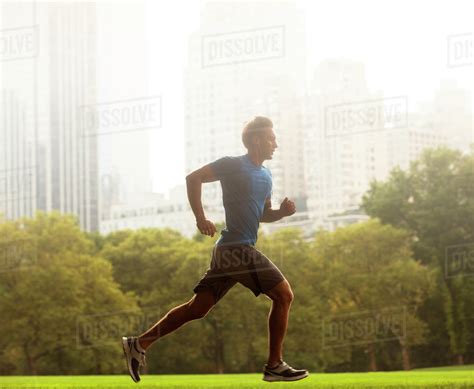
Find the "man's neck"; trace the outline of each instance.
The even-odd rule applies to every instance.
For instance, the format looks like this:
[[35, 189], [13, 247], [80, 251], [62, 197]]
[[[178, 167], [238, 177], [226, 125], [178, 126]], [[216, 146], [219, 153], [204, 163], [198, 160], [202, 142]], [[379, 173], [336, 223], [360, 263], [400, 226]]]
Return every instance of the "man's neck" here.
[[257, 153], [248, 151], [247, 154], [249, 158], [252, 162], [253, 164], [258, 166], [262, 166], [263, 160], [260, 156], [257, 155]]

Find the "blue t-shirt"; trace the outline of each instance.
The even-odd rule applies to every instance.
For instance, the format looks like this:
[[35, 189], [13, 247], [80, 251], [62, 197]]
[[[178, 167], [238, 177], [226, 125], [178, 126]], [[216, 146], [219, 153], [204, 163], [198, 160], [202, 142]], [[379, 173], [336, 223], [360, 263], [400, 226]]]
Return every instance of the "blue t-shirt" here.
[[228, 244], [244, 244], [255, 245], [257, 240], [257, 234], [261, 217], [264, 209], [265, 200], [271, 197], [272, 189], [272, 176], [270, 170], [263, 166], [257, 166], [250, 159], [249, 154], [233, 157], [223, 157], [211, 163], [210, 165], [216, 177], [220, 180], [223, 194], [223, 202], [225, 210], [226, 228], [221, 232], [221, 236], [215, 245]]

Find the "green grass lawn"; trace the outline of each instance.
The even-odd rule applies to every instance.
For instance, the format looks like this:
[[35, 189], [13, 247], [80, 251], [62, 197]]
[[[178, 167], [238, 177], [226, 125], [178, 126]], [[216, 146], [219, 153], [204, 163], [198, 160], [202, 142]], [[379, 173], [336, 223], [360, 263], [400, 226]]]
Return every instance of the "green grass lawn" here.
[[313, 373], [307, 378], [297, 382], [289, 383], [268, 383], [261, 380], [262, 374], [191, 375], [144, 375], [141, 382], [137, 385], [127, 376], [36, 376], [32, 377], [24, 376], [11, 376], [0, 377], [0, 388], [120, 388], [135, 388], [139, 389], [158, 388], [247, 388], [263, 388], [268, 386], [279, 388], [295, 387], [302, 388], [374, 388], [464, 388], [474, 389], [474, 365], [468, 366], [421, 369], [405, 372], [349, 373]]

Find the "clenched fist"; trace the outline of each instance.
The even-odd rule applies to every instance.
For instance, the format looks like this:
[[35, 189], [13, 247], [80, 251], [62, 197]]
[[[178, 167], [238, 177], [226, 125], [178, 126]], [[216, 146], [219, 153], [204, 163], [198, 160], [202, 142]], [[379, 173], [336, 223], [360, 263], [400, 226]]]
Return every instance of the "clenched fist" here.
[[296, 212], [296, 208], [294, 202], [285, 197], [285, 198], [281, 204], [280, 205], [280, 212], [281, 212], [283, 216], [289, 216], [295, 213]]
[[216, 228], [214, 224], [210, 221], [204, 218], [202, 219], [198, 219], [196, 225], [199, 230], [203, 235], [207, 235], [213, 237], [216, 232]]

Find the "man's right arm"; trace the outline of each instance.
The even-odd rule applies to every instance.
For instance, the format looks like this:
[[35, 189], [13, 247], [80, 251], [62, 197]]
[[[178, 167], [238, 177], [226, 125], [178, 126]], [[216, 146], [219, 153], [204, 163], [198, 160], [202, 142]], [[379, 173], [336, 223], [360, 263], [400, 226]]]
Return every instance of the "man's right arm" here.
[[209, 164], [194, 171], [186, 176], [187, 193], [190, 204], [196, 219], [196, 224], [200, 232], [205, 235], [213, 236], [216, 232], [216, 227], [212, 222], [206, 219], [202, 205], [201, 198], [202, 183], [214, 182], [218, 180]]

